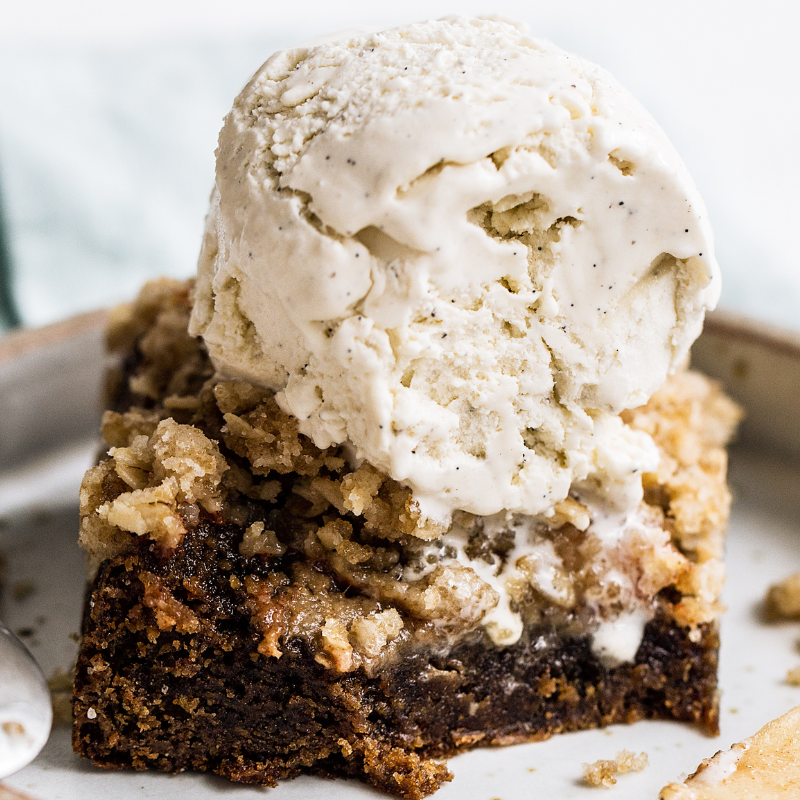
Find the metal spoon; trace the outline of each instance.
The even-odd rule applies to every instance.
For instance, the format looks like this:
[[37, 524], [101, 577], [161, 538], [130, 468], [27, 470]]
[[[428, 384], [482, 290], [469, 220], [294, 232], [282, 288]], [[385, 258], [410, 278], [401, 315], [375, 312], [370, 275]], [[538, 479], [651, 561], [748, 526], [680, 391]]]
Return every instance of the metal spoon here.
[[47, 742], [52, 722], [52, 710], [50, 694], [40, 668], [22, 643], [0, 621], [0, 779], [12, 774], [30, 762], [37, 755]]

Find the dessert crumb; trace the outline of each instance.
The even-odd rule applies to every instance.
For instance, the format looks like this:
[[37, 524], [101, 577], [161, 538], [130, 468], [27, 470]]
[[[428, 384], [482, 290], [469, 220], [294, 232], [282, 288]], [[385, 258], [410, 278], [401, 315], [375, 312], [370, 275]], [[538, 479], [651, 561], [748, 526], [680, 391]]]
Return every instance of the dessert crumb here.
[[616, 784], [616, 776], [618, 769], [616, 762], [611, 760], [598, 760], [590, 764], [583, 764], [583, 777], [585, 782], [591, 786], [602, 786], [608, 788]]
[[786, 683], [792, 686], [800, 686], [800, 665], [789, 669], [786, 674]]
[[776, 620], [787, 619], [800, 619], [800, 573], [795, 573], [782, 581], [769, 587], [766, 598], [766, 608], [769, 618]]
[[598, 760], [590, 764], [583, 764], [583, 777], [585, 782], [591, 786], [610, 788], [617, 783], [616, 774], [642, 771], [648, 764], [648, 756], [644, 751], [638, 755], [626, 750], [622, 750], [616, 756], [614, 760]]
[[618, 771], [622, 773], [642, 771], [648, 764], [648, 753], [642, 752], [637, 756], [629, 751], [624, 750], [619, 752], [615, 759], [618, 765]]

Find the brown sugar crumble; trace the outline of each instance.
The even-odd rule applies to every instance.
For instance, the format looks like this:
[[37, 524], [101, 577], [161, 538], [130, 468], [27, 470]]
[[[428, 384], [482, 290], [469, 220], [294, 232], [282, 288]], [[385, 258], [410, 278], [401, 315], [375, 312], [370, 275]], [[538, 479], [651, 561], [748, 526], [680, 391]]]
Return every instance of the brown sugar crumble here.
[[648, 755], [643, 751], [637, 756], [628, 750], [622, 750], [616, 756], [614, 760], [598, 760], [590, 764], [583, 764], [583, 779], [588, 786], [610, 788], [617, 783], [616, 775], [631, 772], [638, 772], [644, 769], [648, 764]]

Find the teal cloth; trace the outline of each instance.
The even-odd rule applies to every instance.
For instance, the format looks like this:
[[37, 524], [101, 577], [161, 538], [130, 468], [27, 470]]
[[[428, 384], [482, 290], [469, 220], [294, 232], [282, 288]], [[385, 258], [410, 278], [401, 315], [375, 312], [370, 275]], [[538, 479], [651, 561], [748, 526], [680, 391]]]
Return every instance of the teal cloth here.
[[[213, 174], [216, 137], [232, 100], [259, 64], [283, 42], [261, 40], [232, 43], [149, 44], [119, 49], [54, 47], [0, 49], [0, 191], [3, 196], [13, 294], [24, 325], [37, 326], [83, 311], [121, 302], [132, 297], [145, 279], [159, 275], [190, 276], [194, 271]], [[6, 324], [14, 319], [6, 310]]]
[[11, 263], [2, 208], [2, 203], [0, 203], [0, 332], [19, 326], [21, 321], [13, 294], [11, 283]]

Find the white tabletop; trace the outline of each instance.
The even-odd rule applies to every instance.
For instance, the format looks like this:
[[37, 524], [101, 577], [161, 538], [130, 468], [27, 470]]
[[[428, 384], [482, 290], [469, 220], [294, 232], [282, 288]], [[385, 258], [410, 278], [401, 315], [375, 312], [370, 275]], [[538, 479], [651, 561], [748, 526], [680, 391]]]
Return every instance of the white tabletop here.
[[14, 261], [18, 297], [26, 324], [35, 325], [129, 297], [145, 277], [163, 273], [187, 275], [193, 272], [213, 170], [213, 152], [220, 121], [241, 85], [273, 50], [302, 39], [357, 25], [384, 26], [453, 13], [497, 13], [528, 22], [532, 31], [609, 68], [657, 117], [686, 161], [709, 207], [725, 278], [723, 305], [775, 322], [799, 327], [800, 273], [796, 260], [795, 231], [800, 214], [800, 149], [796, 143], [800, 111], [796, 98], [800, 77], [800, 50], [794, 43], [800, 20], [800, 5], [780, 0], [676, 0], [660, 4], [629, 0], [573, 0], [569, 4], [528, 0], [410, 0], [396, 6], [365, 0], [305, 0], [301, 4], [265, 0], [71, 0], [0, 0], [0, 187]]

